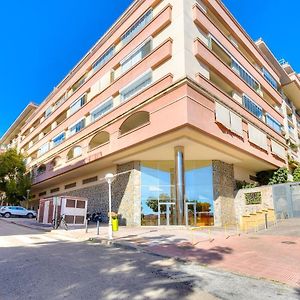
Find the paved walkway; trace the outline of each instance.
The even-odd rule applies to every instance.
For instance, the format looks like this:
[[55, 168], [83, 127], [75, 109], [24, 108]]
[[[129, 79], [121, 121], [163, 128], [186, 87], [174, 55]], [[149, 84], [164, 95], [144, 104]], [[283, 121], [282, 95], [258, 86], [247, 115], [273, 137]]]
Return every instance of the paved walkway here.
[[[114, 242], [120, 245], [136, 247], [147, 252], [194, 262], [214, 268], [221, 269], [258, 278], [264, 278], [270, 280], [281, 282], [300, 289], [300, 235], [298, 236], [300, 229], [300, 220], [288, 220], [267, 231], [254, 234], [238, 234], [234, 231], [210, 230], [209, 229], [193, 230], [185, 228], [173, 227], [169, 228], [145, 227], [136, 228], [120, 227], [120, 230], [114, 234]], [[86, 240], [92, 238], [103, 240], [107, 239], [107, 226], [100, 227], [100, 233], [98, 237], [96, 234], [96, 229], [94, 225], [86, 234], [84, 228], [78, 228], [67, 231], [61, 230], [55, 231], [55, 234], [63, 235], [82, 240]], [[27, 226], [35, 227], [41, 229], [42, 227], [36, 224], [32, 220], [20, 219], [14, 219], [13, 222]], [[9, 220], [0, 219], [4, 221]]]

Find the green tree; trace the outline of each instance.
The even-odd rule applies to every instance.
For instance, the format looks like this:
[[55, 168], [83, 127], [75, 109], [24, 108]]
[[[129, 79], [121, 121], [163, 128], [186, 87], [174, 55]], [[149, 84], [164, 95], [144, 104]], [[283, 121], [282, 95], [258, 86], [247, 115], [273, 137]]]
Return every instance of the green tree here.
[[300, 182], [300, 167], [297, 167], [294, 171], [293, 176], [293, 180], [296, 182]]
[[5, 201], [14, 204], [18, 203], [26, 198], [26, 192], [30, 187], [31, 183], [30, 176], [26, 172], [26, 168], [23, 155], [19, 154], [16, 149], [9, 149], [0, 155], [0, 191], [5, 193], [6, 197]]

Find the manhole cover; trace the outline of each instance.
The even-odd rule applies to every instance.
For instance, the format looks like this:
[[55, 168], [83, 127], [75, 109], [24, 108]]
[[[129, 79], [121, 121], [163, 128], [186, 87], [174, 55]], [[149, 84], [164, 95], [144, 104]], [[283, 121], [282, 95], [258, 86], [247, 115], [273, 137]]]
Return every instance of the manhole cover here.
[[295, 244], [296, 244], [296, 242], [290, 241], [282, 241], [281, 243], [290, 245]]

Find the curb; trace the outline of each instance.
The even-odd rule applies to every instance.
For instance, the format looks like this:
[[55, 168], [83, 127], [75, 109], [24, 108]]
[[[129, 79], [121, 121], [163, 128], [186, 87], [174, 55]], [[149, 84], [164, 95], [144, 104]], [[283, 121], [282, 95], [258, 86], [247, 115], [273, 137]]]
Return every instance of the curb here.
[[12, 221], [0, 219], [0, 221], [16, 225], [21, 227], [28, 228], [34, 230], [47, 232], [51, 232], [51, 229], [45, 228], [41, 228], [28, 225], [24, 224], [22, 224]]

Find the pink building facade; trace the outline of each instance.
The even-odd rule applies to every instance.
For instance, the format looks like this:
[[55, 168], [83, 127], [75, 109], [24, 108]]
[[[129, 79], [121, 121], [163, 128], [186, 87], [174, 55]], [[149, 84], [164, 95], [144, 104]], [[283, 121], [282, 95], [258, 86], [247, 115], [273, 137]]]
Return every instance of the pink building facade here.
[[[288, 153], [298, 159], [298, 150], [291, 150], [286, 135], [292, 130], [288, 123], [291, 116], [287, 114], [288, 98], [296, 98], [299, 78], [276, 60], [263, 41], [253, 42], [221, 2], [216, 0], [136, 0], [86, 55], [40, 105], [30, 104], [0, 140], [3, 145], [16, 148], [27, 157], [27, 168], [33, 174], [32, 198], [28, 206], [38, 206], [39, 199], [61, 195], [87, 198], [90, 212], [99, 210], [105, 215], [108, 209], [108, 190], [104, 177], [107, 172], [117, 174], [113, 186], [113, 209], [119, 213], [121, 221], [127, 225], [219, 225], [237, 224], [234, 208], [235, 186], [238, 181], [254, 182], [257, 171], [272, 170], [288, 165]], [[295, 107], [292, 113], [294, 124], [293, 131], [295, 144], [299, 143], [296, 111]]]

